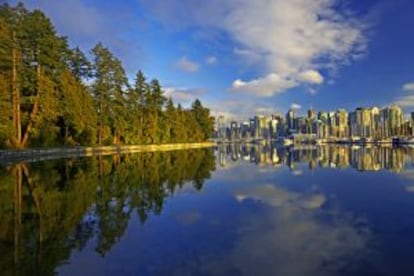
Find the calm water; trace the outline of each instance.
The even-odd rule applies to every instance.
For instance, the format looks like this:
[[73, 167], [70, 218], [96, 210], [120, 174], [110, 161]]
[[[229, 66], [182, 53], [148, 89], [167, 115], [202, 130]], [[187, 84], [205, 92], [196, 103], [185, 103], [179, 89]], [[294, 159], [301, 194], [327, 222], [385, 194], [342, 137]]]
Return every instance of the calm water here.
[[0, 167], [0, 275], [288, 275], [414, 275], [414, 149], [406, 148], [347, 147], [343, 146], [289, 148], [231, 146], [212, 149], [59, 160]]

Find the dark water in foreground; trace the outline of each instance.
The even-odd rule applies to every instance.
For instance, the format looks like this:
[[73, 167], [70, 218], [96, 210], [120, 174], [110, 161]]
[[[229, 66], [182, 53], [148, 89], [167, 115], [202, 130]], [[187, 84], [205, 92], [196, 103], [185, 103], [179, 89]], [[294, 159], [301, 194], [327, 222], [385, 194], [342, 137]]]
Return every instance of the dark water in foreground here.
[[233, 145], [224, 148], [136, 154], [132, 155], [69, 159], [0, 167], [0, 275], [7, 275], [300, 275], [414, 275], [414, 148], [354, 148], [339, 146], [280, 149], [269, 147], [245, 147]]

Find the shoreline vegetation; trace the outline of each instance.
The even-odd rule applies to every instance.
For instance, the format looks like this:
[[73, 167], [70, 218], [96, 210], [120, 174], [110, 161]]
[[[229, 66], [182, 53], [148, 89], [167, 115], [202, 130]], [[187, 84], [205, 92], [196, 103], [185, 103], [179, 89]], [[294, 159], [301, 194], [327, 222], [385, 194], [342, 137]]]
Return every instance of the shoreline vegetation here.
[[120, 59], [113, 54], [110, 49], [99, 42], [89, 51], [85, 53], [78, 47], [71, 47], [69, 38], [57, 33], [50, 19], [40, 10], [27, 10], [23, 3], [19, 3], [14, 6], [5, 3], [0, 5], [0, 148], [9, 149], [68, 147], [77, 145], [98, 146], [149, 145], [202, 142], [211, 138], [214, 126], [214, 119], [210, 114], [210, 110], [202, 105], [201, 101], [196, 99], [185, 107], [173, 102], [174, 91], [167, 97], [164, 89], [159, 81], [155, 78], [148, 79], [142, 71], [128, 72], [135, 77], [130, 79]]
[[33, 162], [63, 158], [78, 157], [100, 156], [119, 154], [126, 154], [146, 152], [152, 152], [171, 151], [206, 148], [213, 147], [217, 144], [211, 141], [204, 141], [206, 142], [190, 143], [182, 143], [151, 145], [119, 145], [95, 147], [80, 146], [72, 147], [50, 148], [39, 148], [17, 149], [12, 150], [8, 149], [4, 150], [0, 150], [0, 165], [9, 165], [18, 162]]

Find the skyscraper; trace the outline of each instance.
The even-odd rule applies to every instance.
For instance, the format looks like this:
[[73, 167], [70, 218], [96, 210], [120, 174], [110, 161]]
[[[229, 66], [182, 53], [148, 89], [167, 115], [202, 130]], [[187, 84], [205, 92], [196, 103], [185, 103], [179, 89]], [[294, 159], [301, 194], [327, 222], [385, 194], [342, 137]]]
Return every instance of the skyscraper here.
[[337, 131], [337, 136], [340, 138], [344, 138], [349, 136], [348, 119], [348, 112], [344, 109], [339, 109], [336, 113]]
[[286, 115], [286, 123], [289, 131], [294, 130], [296, 128], [295, 125], [295, 111], [293, 109], [289, 109], [289, 110]]
[[316, 118], [315, 111], [311, 108], [310, 108], [307, 113], [308, 117], [308, 119], [312, 120], [311, 121], [315, 119]]

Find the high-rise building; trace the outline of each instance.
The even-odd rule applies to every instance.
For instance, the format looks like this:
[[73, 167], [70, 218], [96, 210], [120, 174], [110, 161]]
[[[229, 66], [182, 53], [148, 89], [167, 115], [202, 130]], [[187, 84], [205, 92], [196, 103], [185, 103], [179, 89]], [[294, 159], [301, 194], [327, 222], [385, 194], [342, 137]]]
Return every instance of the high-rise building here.
[[270, 120], [272, 119], [264, 116], [259, 116], [260, 134], [259, 134], [261, 138], [267, 139], [270, 138], [270, 130], [269, 132], [270, 125]]
[[338, 128], [337, 123], [336, 116], [335, 112], [329, 112], [328, 115], [329, 134], [330, 135], [328, 136], [337, 137]]
[[250, 118], [250, 135], [252, 138], [256, 138], [256, 123], [255, 118]]
[[286, 123], [289, 131], [294, 130], [296, 128], [295, 125], [295, 111], [293, 109], [289, 109], [289, 110], [286, 115]]
[[311, 121], [315, 119], [316, 117], [315, 111], [311, 108], [307, 111], [308, 118], [307, 116], [307, 118]]
[[403, 115], [402, 111], [400, 107], [396, 105], [392, 105], [381, 110], [379, 116], [380, 132], [382, 137], [390, 137], [398, 135], [402, 134], [401, 133], [401, 127], [403, 124]]
[[355, 111], [350, 113], [349, 118], [350, 126], [349, 124], [350, 130], [350, 132], [351, 136], [356, 137], [367, 138], [372, 136], [372, 125], [371, 120], [372, 118], [370, 109], [361, 107], [359, 107], [355, 109]]
[[371, 137], [376, 138], [381, 138], [379, 129], [380, 123], [379, 117], [380, 119], [380, 110], [379, 108], [374, 106], [375, 107], [370, 108], [370, 120], [371, 124], [370, 126], [371, 132], [370, 130]]
[[372, 126], [371, 118], [372, 120], [371, 111], [369, 108], [362, 108], [360, 111], [359, 123], [360, 127], [360, 134], [359, 136], [363, 138], [367, 138], [372, 137], [372, 130], [371, 126]]
[[352, 137], [356, 137], [358, 136], [357, 119], [357, 112], [355, 111], [349, 113], [349, 135]]
[[307, 122], [306, 118], [302, 117], [298, 117], [296, 118], [295, 118], [294, 122], [296, 133], [306, 133], [306, 122]]
[[348, 119], [348, 112], [344, 109], [340, 109], [336, 112], [335, 116], [336, 116], [337, 133], [337, 137], [342, 138], [348, 137], [349, 136]]
[[225, 120], [224, 116], [219, 116], [217, 120], [218, 136], [219, 139], [225, 139], [226, 133], [226, 127]]
[[317, 115], [318, 120], [320, 120], [326, 124], [328, 124], [328, 114], [329, 113], [320, 111], [319, 113], [318, 111], [318, 117]]

